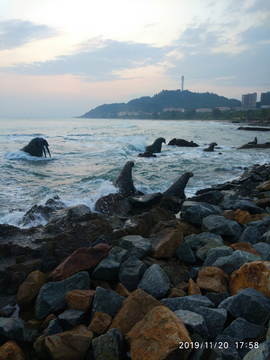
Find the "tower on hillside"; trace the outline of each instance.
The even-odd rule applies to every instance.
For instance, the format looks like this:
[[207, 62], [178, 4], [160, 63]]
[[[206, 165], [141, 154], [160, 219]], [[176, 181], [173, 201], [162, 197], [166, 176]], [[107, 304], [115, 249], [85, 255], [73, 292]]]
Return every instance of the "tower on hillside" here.
[[181, 91], [183, 91], [184, 87], [184, 76], [182, 76], [181, 79]]

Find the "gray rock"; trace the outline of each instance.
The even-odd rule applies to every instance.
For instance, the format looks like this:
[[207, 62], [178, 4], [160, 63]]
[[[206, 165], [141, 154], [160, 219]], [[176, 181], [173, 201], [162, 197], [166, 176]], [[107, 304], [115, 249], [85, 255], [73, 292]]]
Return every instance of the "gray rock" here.
[[215, 307], [216, 307], [224, 300], [230, 296], [228, 292], [219, 293], [211, 292], [207, 292], [205, 295], [210, 301], [214, 303]]
[[58, 316], [59, 323], [61, 327], [62, 327], [64, 331], [69, 330], [81, 324], [83, 320], [85, 314], [81, 311], [73, 309], [68, 309]]
[[206, 259], [205, 260], [203, 266], [211, 266], [217, 259], [221, 257], [228, 256], [232, 255], [234, 251], [231, 247], [227, 246], [223, 245], [225, 246], [222, 246], [210, 249], [207, 253]]
[[245, 229], [241, 235], [238, 240], [238, 242], [246, 242], [251, 244], [252, 245], [256, 244], [258, 242], [259, 238], [259, 233], [257, 227], [253, 226], [250, 226]]
[[198, 234], [193, 234], [186, 237], [185, 238], [185, 242], [188, 242], [192, 249], [197, 250], [198, 250], [205, 245], [211, 241], [214, 241], [220, 243], [222, 246], [223, 244], [223, 240], [221, 236], [208, 232], [203, 232], [203, 233], [196, 235]]
[[227, 318], [227, 311], [224, 309], [220, 309], [210, 308], [202, 306], [199, 306], [196, 311], [196, 313], [200, 314], [204, 318], [206, 325], [207, 326], [210, 338], [213, 338], [222, 332], [225, 322]]
[[196, 253], [196, 257], [200, 259], [201, 260], [205, 261], [208, 253], [211, 249], [214, 249], [219, 247], [223, 247], [223, 241], [222, 243], [213, 239], [210, 239], [207, 243], [207, 244], [200, 248]]
[[102, 280], [112, 281], [118, 278], [118, 273], [121, 265], [120, 261], [117, 261], [116, 256], [110, 253], [109, 253], [106, 258], [102, 259], [93, 271], [92, 276], [95, 279], [104, 279]]
[[194, 334], [195, 333], [200, 335], [203, 339], [207, 340], [209, 336], [207, 327], [203, 317], [200, 315], [194, 312], [187, 310], [177, 310], [173, 312], [183, 321], [183, 322], [190, 334]]
[[66, 306], [66, 301], [65, 299], [67, 292], [77, 289], [86, 290], [90, 289], [90, 280], [88, 272], [82, 271], [64, 280], [56, 282], [50, 282], [43, 285], [40, 291], [36, 300], [35, 311], [37, 321], [46, 318], [50, 314], [62, 309]]
[[109, 254], [113, 254], [115, 257], [116, 261], [120, 262], [121, 264], [128, 259], [129, 255], [128, 254], [128, 250], [126, 250], [122, 248], [119, 246], [113, 246]]
[[257, 228], [258, 234], [261, 235], [265, 232], [265, 224], [263, 220], [259, 220], [257, 221], [253, 221], [246, 224], [244, 224], [244, 229], [251, 227], [253, 227]]
[[28, 330], [24, 321], [18, 317], [9, 318], [1, 317], [0, 318], [0, 335], [9, 340], [26, 341], [28, 341], [31, 336], [31, 332]]
[[114, 291], [112, 290], [102, 288], [98, 286], [96, 289], [93, 301], [92, 316], [93, 316], [96, 311], [98, 311], [103, 312], [108, 314], [113, 318], [117, 313], [120, 309], [125, 299], [125, 297], [121, 296]]
[[165, 272], [158, 264], [154, 264], [147, 269], [144, 274], [137, 287], [142, 289], [149, 294], [158, 299], [159, 299], [166, 295], [166, 294], [170, 288], [170, 280], [168, 276]]
[[213, 205], [217, 205], [219, 201], [220, 202], [223, 197], [223, 193], [217, 190], [212, 190], [214, 191], [209, 191], [205, 193], [198, 195], [194, 196], [189, 199], [190, 201], [201, 202], [207, 203]]
[[227, 220], [225, 217], [217, 215], [210, 215], [203, 219], [202, 224], [202, 230], [205, 231], [220, 235], [224, 238], [232, 243], [236, 242], [242, 233], [243, 231], [242, 227], [235, 221], [231, 220]]
[[181, 215], [185, 220], [192, 224], [196, 226], [201, 226], [203, 218], [204, 218], [210, 215], [220, 215], [222, 211], [218, 206], [212, 205], [205, 203], [202, 202], [190, 207], [185, 211], [182, 210]]
[[48, 326], [45, 331], [45, 334], [46, 336], [53, 335], [63, 332], [63, 328], [61, 327], [57, 318], [50, 321]]
[[230, 275], [235, 271], [239, 269], [243, 264], [251, 262], [257, 260], [261, 260], [261, 258], [260, 257], [250, 253], [240, 250], [235, 250], [232, 255], [219, 258], [211, 265], [220, 268], [229, 275]]
[[110, 360], [126, 360], [126, 351], [124, 339], [118, 329], [110, 329], [107, 333], [96, 338], [92, 340], [92, 344], [94, 351], [94, 355], [96, 360], [103, 360], [107, 359]]
[[121, 266], [119, 272], [119, 282], [127, 288], [131, 292], [138, 288], [137, 287], [137, 286], [143, 275], [147, 269], [147, 266], [140, 260], [135, 256], [130, 256]]
[[261, 208], [255, 205], [252, 201], [248, 200], [239, 200], [233, 201], [235, 200], [230, 200], [226, 201], [224, 198], [224, 201], [221, 202], [222, 207], [226, 209], [230, 209], [236, 211], [237, 209], [241, 209], [242, 211], [246, 211], [250, 213], [251, 214], [259, 214], [264, 213], [264, 209]]
[[184, 242], [177, 250], [176, 252], [176, 256], [182, 261], [190, 263], [195, 263], [196, 261], [196, 257], [189, 243], [188, 242]]
[[253, 343], [254, 348], [246, 354], [243, 360], [268, 360], [270, 351], [270, 339], [259, 344], [256, 342]]
[[254, 324], [263, 325], [267, 319], [269, 315], [270, 309], [270, 300], [267, 296], [256, 290], [251, 288], [248, 288], [235, 295], [229, 297], [221, 302], [218, 308], [224, 308], [232, 315], [236, 318], [241, 317], [250, 322]]
[[76, 205], [67, 208], [55, 211], [49, 219], [48, 223], [54, 223], [61, 219], [66, 218], [72, 218], [79, 217], [91, 212], [90, 208], [85, 205]]
[[152, 245], [147, 238], [144, 238], [139, 235], [127, 235], [119, 240], [119, 246], [120, 246], [124, 249], [128, 250], [129, 254], [130, 255], [134, 255], [139, 259], [141, 259], [145, 257], [151, 251], [152, 247]]
[[[259, 253], [262, 260], [269, 261], [270, 259], [270, 244], [262, 242], [261, 242], [254, 245], [253, 246], [254, 249]], [[270, 233], [269, 234], [270, 236]]]
[[266, 243], [269, 244], [270, 244], [270, 231], [266, 231], [268, 232], [265, 232], [262, 236], [261, 240]]
[[217, 344], [218, 350], [217, 350], [220, 355], [222, 358], [222, 360], [241, 360], [241, 357], [238, 350], [235, 345], [235, 340], [231, 337], [227, 335], [220, 334], [214, 339], [213, 344]]
[[186, 279], [186, 281], [189, 281], [190, 278], [195, 281], [197, 279], [199, 271], [203, 268], [201, 267], [192, 267], [190, 271], [188, 273]]
[[214, 304], [206, 297], [202, 295], [189, 295], [189, 296], [173, 298], [167, 298], [160, 300], [160, 301], [172, 311], [181, 310], [187, 310], [191, 311], [196, 312], [199, 306], [203, 306], [211, 308], [215, 307], [214, 306]]
[[251, 339], [265, 336], [266, 332], [266, 328], [263, 326], [251, 323], [244, 319], [240, 317], [239, 317], [230, 324], [223, 332], [224, 335], [228, 335], [232, 337], [237, 341], [242, 341], [245, 339]]

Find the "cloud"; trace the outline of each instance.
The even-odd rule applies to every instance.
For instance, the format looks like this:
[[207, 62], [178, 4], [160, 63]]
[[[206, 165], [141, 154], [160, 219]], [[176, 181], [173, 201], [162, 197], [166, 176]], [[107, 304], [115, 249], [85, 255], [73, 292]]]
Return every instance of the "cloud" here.
[[37, 25], [29, 21], [15, 20], [0, 21], [0, 50], [13, 49], [24, 45], [29, 42], [37, 40], [44, 39], [57, 35], [57, 31], [54, 29], [45, 25]]
[[44, 62], [36, 62], [28, 64], [24, 63], [4, 68], [0, 68], [0, 71], [25, 75], [47, 76], [50, 75], [62, 75], [69, 74], [82, 77], [87, 81], [107, 81], [121, 78], [119, 71], [158, 64], [164, 60], [166, 56], [166, 52], [164, 48], [156, 47], [146, 44], [127, 42], [121, 42], [113, 40], [99, 41], [93, 39], [88, 42], [81, 45], [77, 51], [73, 54], [60, 56], [53, 60], [49, 60]]
[[247, 45], [247, 44], [253, 46], [260, 43], [261, 42], [270, 42], [270, 26], [268, 25], [269, 26], [264, 26], [250, 27], [245, 31], [241, 32], [239, 35], [240, 39], [239, 43], [242, 44]]

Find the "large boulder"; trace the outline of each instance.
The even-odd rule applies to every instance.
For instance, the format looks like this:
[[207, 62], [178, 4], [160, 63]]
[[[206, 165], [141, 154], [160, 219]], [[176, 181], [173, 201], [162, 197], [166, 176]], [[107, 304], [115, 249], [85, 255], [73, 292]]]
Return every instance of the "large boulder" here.
[[12, 340], [10, 340], [0, 347], [0, 359], [5, 360], [25, 360], [25, 356], [24, 356], [23, 352], [16, 342]]
[[31, 334], [30, 336], [30, 331], [26, 326], [26, 325], [25, 321], [24, 321], [18, 317], [8, 318], [1, 317], [0, 320], [0, 334], [4, 339], [22, 341], [29, 341]]
[[175, 253], [178, 248], [183, 244], [183, 234], [181, 230], [177, 229], [170, 228], [166, 228], [160, 232], [159, 233], [152, 236], [149, 240], [151, 242], [152, 246], [152, 256], [155, 258], [164, 258], [172, 257]]
[[169, 309], [173, 311], [180, 310], [187, 310], [195, 312], [199, 306], [203, 306], [213, 308], [214, 304], [206, 297], [202, 295], [192, 295], [188, 296], [175, 298], [166, 298], [161, 300], [161, 303], [168, 307]]
[[196, 281], [197, 284], [202, 290], [212, 292], [220, 292], [220, 293], [229, 291], [228, 290], [228, 286], [230, 278], [222, 269], [215, 267], [210, 267], [205, 267], [201, 270], [199, 271], [197, 280]]
[[154, 264], [146, 270], [143, 276], [138, 285], [138, 288], [142, 288], [143, 290], [151, 295], [155, 298], [160, 298], [164, 297], [170, 288], [170, 280], [168, 276], [165, 272], [158, 264]]
[[224, 240], [228, 240], [232, 243], [236, 242], [239, 238], [243, 231], [241, 227], [237, 222], [232, 220], [228, 220], [222, 216], [216, 215], [210, 215], [206, 217], [205, 217], [202, 222], [202, 227], [203, 231], [205, 231], [220, 235], [221, 235]]
[[67, 307], [71, 309], [79, 310], [85, 312], [89, 309], [92, 303], [93, 297], [94, 299], [95, 291], [93, 290], [83, 290], [75, 289], [77, 290], [72, 290], [67, 293], [66, 295], [66, 299]]
[[135, 256], [133, 255], [128, 258], [121, 266], [119, 272], [119, 282], [128, 290], [132, 292], [133, 291], [137, 288], [139, 282], [147, 269], [146, 265], [140, 260]]
[[119, 240], [119, 246], [128, 251], [128, 256], [134, 255], [139, 259], [141, 259], [145, 257], [151, 250], [152, 246], [148, 239], [143, 237], [139, 235], [127, 235], [129, 236], [125, 236]]
[[112, 318], [117, 314], [121, 307], [123, 302], [125, 301], [125, 297], [121, 296], [114, 291], [109, 289], [105, 289], [101, 287], [97, 286], [93, 302], [92, 315], [93, 316], [96, 311], [104, 312], [105, 313], [109, 314]]
[[201, 202], [203, 203], [198, 203], [193, 206], [188, 207], [186, 211], [182, 211], [181, 216], [187, 221], [192, 224], [196, 226], [201, 226], [202, 222], [203, 219], [208, 216], [213, 215], [220, 215], [222, 211], [218, 206], [211, 205], [207, 203]]
[[186, 310], [176, 310], [174, 313], [182, 320], [185, 326], [191, 335], [192, 334], [199, 334], [203, 339], [208, 340], [209, 335], [208, 330], [203, 317], [197, 313]]
[[126, 347], [125, 342], [121, 334], [118, 329], [111, 329], [105, 334], [95, 338], [92, 342], [93, 347], [94, 351], [95, 360], [103, 360], [107, 359], [114, 360], [126, 360]]
[[25, 307], [27, 306], [35, 299], [39, 292], [41, 288], [47, 281], [47, 276], [39, 270], [35, 270], [35, 271], [29, 274], [27, 278], [20, 286], [17, 293], [17, 302], [20, 307]]

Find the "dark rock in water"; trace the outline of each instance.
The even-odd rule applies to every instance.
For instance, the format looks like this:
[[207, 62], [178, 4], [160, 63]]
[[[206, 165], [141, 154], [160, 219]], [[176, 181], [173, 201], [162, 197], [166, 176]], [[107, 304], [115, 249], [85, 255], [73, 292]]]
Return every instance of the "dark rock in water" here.
[[116, 360], [127, 360], [126, 354], [127, 348], [126, 350], [125, 342], [118, 328], [110, 330], [105, 334], [98, 337], [92, 340], [92, 343], [94, 351], [94, 355], [96, 360], [103, 360], [107, 359]]
[[125, 215], [129, 213], [131, 209], [131, 205], [127, 198], [122, 195], [117, 193], [118, 194], [110, 194], [106, 196], [99, 198], [95, 204], [95, 211], [102, 214], [112, 214]]
[[169, 145], [175, 146], [174, 145], [181, 147], [196, 147], [200, 146], [192, 141], [189, 141], [182, 139], [173, 138], [168, 144]]
[[158, 204], [161, 199], [163, 195], [162, 194], [158, 192], [159, 193], [153, 193], [145, 195], [130, 197], [128, 199], [132, 206], [138, 208], [144, 208]]
[[121, 296], [114, 291], [112, 290], [102, 288], [98, 286], [96, 290], [93, 302], [92, 315], [93, 316], [96, 311], [98, 311], [103, 312], [108, 314], [113, 318], [121, 308], [122, 304], [125, 300], [125, 297]]
[[119, 282], [126, 287], [126, 289], [130, 291], [131, 292], [137, 289], [137, 286], [143, 275], [147, 269], [146, 265], [134, 255], [132, 255], [122, 264], [119, 273]]
[[[245, 144], [237, 148], [238, 149], [251, 149], [256, 148], [265, 149], [270, 148], [270, 142], [267, 142], [263, 144]], [[268, 131], [270, 130], [269, 128]]]
[[269, 127], [265, 127], [253, 126], [254, 127], [250, 126], [246, 127], [242, 126], [240, 126], [237, 130], [255, 131], [270, 131], [270, 128]]
[[267, 296], [256, 290], [251, 288], [248, 288], [235, 295], [229, 297], [221, 302], [218, 308], [224, 308], [232, 315], [236, 318], [240, 317], [254, 324], [263, 325], [269, 317], [270, 307], [270, 300]]
[[138, 157], [148, 157], [146, 158], [153, 157], [158, 157], [156, 155], [149, 151], [147, 151], [143, 153], [139, 153]]

